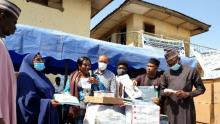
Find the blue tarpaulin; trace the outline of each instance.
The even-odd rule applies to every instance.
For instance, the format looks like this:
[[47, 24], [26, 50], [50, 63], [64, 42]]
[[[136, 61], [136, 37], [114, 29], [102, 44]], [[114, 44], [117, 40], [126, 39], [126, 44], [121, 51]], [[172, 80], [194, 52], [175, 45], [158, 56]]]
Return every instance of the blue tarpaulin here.
[[[109, 69], [115, 72], [116, 66], [119, 60], [127, 61], [131, 69], [144, 69], [150, 57], [154, 57], [160, 60], [161, 64], [160, 69], [167, 70], [167, 65], [164, 59], [164, 55], [158, 54], [149, 49], [143, 48], [134, 47], [118, 44], [107, 42], [102, 41], [94, 39], [70, 34], [53, 30], [45, 29], [24, 25], [17, 25], [17, 29], [15, 34], [5, 38], [5, 43], [9, 51], [14, 64], [17, 69], [21, 63], [24, 56], [28, 53], [35, 53], [40, 52], [44, 58], [46, 56], [46, 66], [48, 67], [47, 72], [50, 73], [59, 73], [63, 74], [64, 70], [63, 68], [66, 62], [68, 62], [70, 71], [76, 69], [76, 62], [78, 58], [82, 56], [86, 56], [90, 58], [92, 62], [92, 68], [95, 69], [97, 65], [98, 56], [104, 54], [110, 58]], [[184, 64], [192, 65], [192, 67], [196, 67], [197, 62], [193, 59], [185, 57], [180, 58]]]

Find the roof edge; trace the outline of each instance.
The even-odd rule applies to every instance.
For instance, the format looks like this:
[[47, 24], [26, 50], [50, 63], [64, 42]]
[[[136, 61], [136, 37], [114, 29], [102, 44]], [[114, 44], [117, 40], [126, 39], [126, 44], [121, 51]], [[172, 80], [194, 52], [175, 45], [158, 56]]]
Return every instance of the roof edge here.
[[106, 19], [115, 13], [121, 8], [126, 5], [126, 4], [130, 2], [130, 0], [125, 0], [121, 5], [112, 12], [109, 14], [97, 24], [96, 25], [96, 26], [91, 29], [90, 32], [93, 32], [100, 24], [106, 20], [108, 20]]
[[98, 11], [93, 15], [92, 14], [91, 19], [95, 16], [104, 8], [110, 4], [113, 0], [110, 0], [109, 2]]
[[202, 28], [204, 30], [199, 33], [191, 35], [192, 36], [203, 33], [207, 31], [208, 31], [211, 26], [212, 25], [209, 25], [203, 22], [184, 14], [179, 12], [175, 10], [169, 9], [169, 8], [158, 5], [151, 3], [141, 0], [125, 0], [121, 5], [112, 12], [109, 14], [94, 27], [90, 30], [90, 32], [94, 32], [97, 28], [111, 16], [118, 11], [128, 3], [144, 4], [147, 4], [153, 7], [153, 8], [158, 10], [161, 11], [167, 12], [167, 13], [175, 16], [180, 17], [185, 19], [191, 23], [193, 23], [193, 24], [198, 25], [198, 24], [196, 24], [194, 23], [199, 23], [199, 24]]

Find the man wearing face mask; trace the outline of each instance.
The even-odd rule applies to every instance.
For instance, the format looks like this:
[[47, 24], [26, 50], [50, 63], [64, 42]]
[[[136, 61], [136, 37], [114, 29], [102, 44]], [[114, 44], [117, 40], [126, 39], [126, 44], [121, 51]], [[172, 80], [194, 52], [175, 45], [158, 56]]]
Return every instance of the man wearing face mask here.
[[118, 61], [117, 68], [117, 73], [118, 75], [116, 76], [121, 76], [125, 74], [127, 74], [128, 68], [128, 64], [126, 62], [122, 61], [120, 61], [119, 63]]
[[123, 61], [119, 61], [117, 65], [117, 74], [116, 78], [117, 84], [117, 97], [122, 97], [122, 98], [126, 97], [125, 91], [124, 93], [125, 88], [120, 82], [119, 80], [118, 82], [118, 77], [123, 75], [127, 74], [128, 68], [128, 64], [127, 63]]
[[97, 75], [100, 80], [104, 85], [106, 89], [106, 91], [114, 93], [116, 97], [116, 88], [117, 84], [116, 86], [115, 74], [109, 70], [108, 71], [107, 66], [109, 59], [106, 55], [101, 55], [100, 57], [99, 55], [98, 64], [98, 68], [95, 72], [96, 76]]
[[[169, 121], [170, 124], [194, 124], [196, 123], [196, 119], [194, 103], [193, 98], [204, 93], [205, 92], [205, 88], [200, 77], [195, 68], [190, 67], [186, 65], [181, 64], [179, 54], [178, 56], [178, 51], [174, 49], [168, 49], [165, 54], [165, 58], [170, 69], [164, 73], [164, 74], [161, 85], [161, 95], [166, 97], [164, 107], [166, 116], [167, 115], [168, 115]], [[175, 92], [173, 92], [165, 90], [166, 89], [170, 89]], [[195, 90], [192, 90], [193, 87], [195, 87]]]

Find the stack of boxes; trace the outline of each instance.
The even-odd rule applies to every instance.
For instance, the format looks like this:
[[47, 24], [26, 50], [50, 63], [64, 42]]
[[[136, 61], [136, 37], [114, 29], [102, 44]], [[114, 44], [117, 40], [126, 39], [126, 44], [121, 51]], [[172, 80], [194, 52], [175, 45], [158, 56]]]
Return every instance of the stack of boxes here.
[[214, 123], [216, 124], [220, 124], [220, 78], [216, 79], [213, 80], [214, 84], [214, 94], [213, 92], [214, 96], [214, 108], [213, 106], [214, 110]]
[[220, 78], [216, 79], [209, 79], [203, 80], [203, 82], [206, 88], [206, 92], [204, 94], [194, 98], [194, 101], [196, 109], [196, 117], [197, 123], [214, 124], [220, 124]]

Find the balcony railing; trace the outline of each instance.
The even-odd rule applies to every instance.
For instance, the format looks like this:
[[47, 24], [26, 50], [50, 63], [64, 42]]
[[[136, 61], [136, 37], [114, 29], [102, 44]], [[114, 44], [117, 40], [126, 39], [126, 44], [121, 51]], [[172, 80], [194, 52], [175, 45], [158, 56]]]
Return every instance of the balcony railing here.
[[132, 45], [137, 47], [141, 47], [142, 45], [141, 46], [142, 42], [141, 44], [142, 37], [142, 33], [138, 32], [123, 32], [121, 33], [114, 33], [104, 39], [105, 41], [112, 42], [120, 44], [128, 45]]
[[169, 40], [178, 41], [183, 41], [184, 38], [179, 39], [166, 36], [167, 35], [156, 34], [145, 32], [141, 32], [135, 31], [133, 32], [128, 32], [114, 33], [104, 39], [106, 41], [122, 44], [127, 45], [132, 45], [138, 47], [142, 47], [143, 43], [142, 44], [143, 38], [143, 34], [151, 36], [157, 38], [165, 39]]

